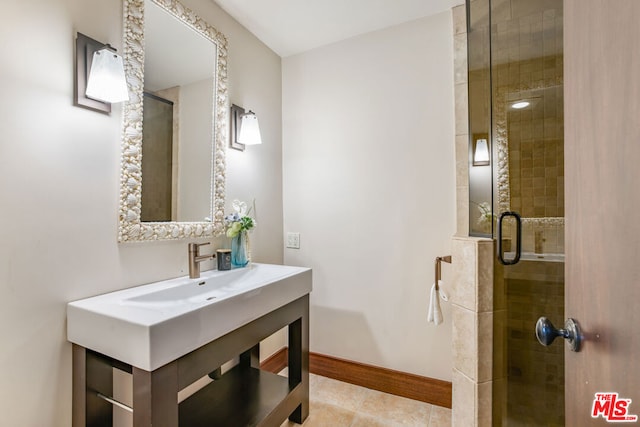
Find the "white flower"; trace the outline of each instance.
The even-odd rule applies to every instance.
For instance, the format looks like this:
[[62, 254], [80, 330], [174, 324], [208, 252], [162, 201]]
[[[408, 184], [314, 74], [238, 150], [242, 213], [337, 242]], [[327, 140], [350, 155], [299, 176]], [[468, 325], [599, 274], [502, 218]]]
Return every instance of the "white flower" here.
[[247, 214], [247, 207], [246, 203], [235, 199], [232, 204], [232, 206], [235, 212], [241, 217], [246, 216]]

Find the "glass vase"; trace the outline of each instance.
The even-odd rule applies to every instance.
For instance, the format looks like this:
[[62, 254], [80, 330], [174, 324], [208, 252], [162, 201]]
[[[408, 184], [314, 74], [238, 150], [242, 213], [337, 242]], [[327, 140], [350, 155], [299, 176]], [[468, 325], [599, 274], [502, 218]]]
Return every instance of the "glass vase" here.
[[248, 264], [249, 260], [248, 251], [248, 233], [245, 231], [240, 231], [238, 235], [232, 238], [231, 243], [231, 263], [233, 267], [244, 267]]

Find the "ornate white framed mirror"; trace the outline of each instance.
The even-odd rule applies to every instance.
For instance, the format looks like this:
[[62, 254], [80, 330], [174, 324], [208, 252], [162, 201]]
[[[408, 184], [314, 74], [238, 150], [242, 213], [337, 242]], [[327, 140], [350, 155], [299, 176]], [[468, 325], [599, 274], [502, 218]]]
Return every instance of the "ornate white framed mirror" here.
[[130, 97], [123, 109], [123, 121], [118, 242], [213, 237], [224, 232], [225, 181], [225, 156], [229, 125], [229, 107], [227, 87], [227, 41], [225, 36], [176, 0], [124, 0], [124, 30], [123, 53]]

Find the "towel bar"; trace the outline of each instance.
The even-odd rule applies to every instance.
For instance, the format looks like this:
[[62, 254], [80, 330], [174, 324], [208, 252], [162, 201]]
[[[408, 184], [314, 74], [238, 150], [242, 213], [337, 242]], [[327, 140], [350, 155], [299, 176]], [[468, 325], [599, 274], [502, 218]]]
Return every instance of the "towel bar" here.
[[106, 396], [99, 392], [96, 392], [97, 396], [98, 397], [116, 406], [129, 412], [133, 413], [133, 408], [125, 404], [107, 396]]
[[447, 255], [449, 256], [437, 257], [435, 259], [435, 289], [439, 291], [439, 282], [441, 279], [441, 262], [443, 261], [448, 263], [452, 263], [452, 259], [451, 255]]

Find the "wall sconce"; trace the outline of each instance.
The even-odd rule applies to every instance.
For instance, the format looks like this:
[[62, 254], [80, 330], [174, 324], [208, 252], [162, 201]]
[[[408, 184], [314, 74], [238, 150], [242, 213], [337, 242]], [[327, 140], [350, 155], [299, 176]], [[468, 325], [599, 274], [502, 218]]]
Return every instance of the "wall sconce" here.
[[488, 134], [477, 134], [473, 136], [473, 142], [472, 153], [473, 157], [472, 162], [472, 166], [486, 166], [490, 165], [489, 143]]
[[251, 111], [245, 113], [245, 109], [234, 104], [231, 107], [231, 118], [230, 147], [237, 150], [244, 151], [246, 145], [256, 145], [262, 143], [257, 116]]
[[74, 105], [106, 113], [111, 113], [111, 103], [128, 101], [128, 89], [122, 59], [111, 46], [102, 43], [77, 32], [76, 45], [76, 72], [74, 100]]

